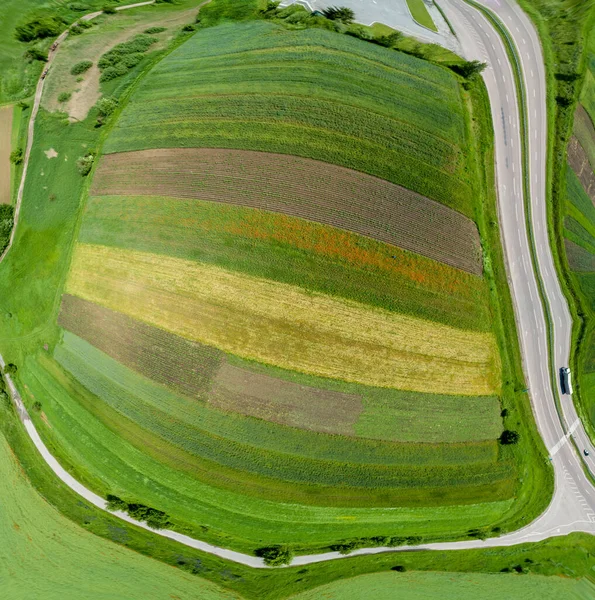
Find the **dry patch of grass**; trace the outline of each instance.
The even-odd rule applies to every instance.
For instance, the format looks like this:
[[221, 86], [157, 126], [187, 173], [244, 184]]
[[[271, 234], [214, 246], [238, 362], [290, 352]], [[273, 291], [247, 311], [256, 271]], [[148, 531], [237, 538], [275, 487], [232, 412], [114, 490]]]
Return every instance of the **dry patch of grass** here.
[[393, 387], [415, 391], [475, 395], [488, 395], [498, 391], [500, 383], [500, 367], [497, 347], [492, 334], [465, 331], [327, 296], [302, 290], [297, 287], [229, 272], [219, 268], [180, 259], [134, 251], [82, 244], [76, 247], [67, 292], [119, 311], [187, 338], [211, 345], [244, 358], [316, 375], [382, 387]]

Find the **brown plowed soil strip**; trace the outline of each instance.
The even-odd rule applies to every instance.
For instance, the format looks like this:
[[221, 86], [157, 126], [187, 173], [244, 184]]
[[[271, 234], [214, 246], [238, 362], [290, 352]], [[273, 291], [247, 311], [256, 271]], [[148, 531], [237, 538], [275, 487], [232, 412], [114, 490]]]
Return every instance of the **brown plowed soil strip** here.
[[10, 204], [11, 200], [11, 191], [10, 187], [11, 167], [10, 159], [12, 128], [13, 106], [11, 105], [0, 108], [0, 204]]
[[155, 327], [148, 325], [122, 314], [70, 295], [64, 295], [58, 322], [60, 326], [77, 335], [121, 363], [135, 371], [159, 383], [168, 385], [183, 394], [193, 396], [206, 391], [224, 356], [220, 351], [185, 339]]
[[363, 409], [361, 397], [357, 395], [320, 389], [283, 380], [227, 364], [225, 354], [217, 349], [190, 341], [122, 314], [71, 295], [64, 294], [58, 321], [60, 326], [80, 337], [129, 368], [158, 383], [168, 386], [184, 395], [207, 400], [217, 408], [282, 424], [331, 434], [354, 435], [353, 427]]
[[570, 141], [568, 147], [568, 161], [571, 167], [578, 177], [591, 200], [595, 205], [595, 175], [592, 167], [589, 162], [587, 154], [575, 136], [573, 136]]
[[477, 227], [473, 221], [454, 210], [395, 184], [346, 168], [300, 157], [251, 151], [201, 148], [195, 149], [158, 149], [105, 155], [101, 161], [92, 186], [92, 195], [163, 195], [220, 202], [256, 208], [303, 218], [355, 232], [408, 250], [478, 275], [482, 273], [481, 247]]
[[224, 363], [217, 375], [209, 400], [214, 405], [222, 409], [250, 416], [255, 416], [269, 421], [319, 432], [347, 435], [354, 435], [353, 425], [358, 419], [363, 408], [361, 398], [356, 395], [313, 388], [252, 372]]

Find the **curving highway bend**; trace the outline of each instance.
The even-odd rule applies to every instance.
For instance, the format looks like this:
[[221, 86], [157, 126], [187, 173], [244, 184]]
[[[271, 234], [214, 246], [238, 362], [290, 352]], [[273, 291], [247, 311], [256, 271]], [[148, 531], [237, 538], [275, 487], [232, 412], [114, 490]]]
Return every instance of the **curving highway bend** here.
[[[464, 55], [469, 60], [477, 59], [488, 64], [483, 76], [489, 93], [496, 144], [496, 169], [501, 229], [523, 358], [534, 414], [540, 433], [549, 452], [555, 474], [555, 491], [550, 505], [540, 517], [520, 530], [497, 538], [430, 544], [415, 546], [416, 550], [450, 550], [514, 545], [578, 531], [595, 534], [595, 488], [584, 473], [582, 459], [568, 438], [573, 437], [578, 447], [593, 450], [571, 399], [552, 387], [546, 320], [531, 259], [530, 242], [526, 228], [523, 180], [524, 173], [520, 129], [520, 117], [513, 71], [503, 42], [489, 21], [479, 11], [460, 0], [440, 0], [441, 6], [458, 35]], [[568, 364], [572, 321], [555, 270], [548, 235], [546, 208], [546, 171], [547, 151], [546, 78], [539, 39], [530, 20], [512, 0], [481, 0], [480, 4], [489, 9], [505, 26], [517, 49], [526, 91], [531, 220], [537, 263], [553, 324], [554, 365], [556, 382], [558, 369]], [[24, 406], [14, 383], [9, 374], [6, 379], [18, 414], [34, 444], [55, 474], [74, 491], [99, 508], [106, 510], [106, 501], [83, 486], [61, 467], [40, 438]], [[262, 559], [208, 544], [173, 531], [159, 530], [154, 533], [206, 552], [252, 567], [264, 568]], [[33, 138], [34, 119], [44, 85], [40, 79], [36, 94], [17, 209], [20, 203], [28, 159]], [[344, 557], [336, 552], [297, 556], [292, 565], [303, 565]], [[408, 551], [407, 547], [394, 548], [366, 548], [354, 551], [350, 556], [387, 552]], [[114, 512], [118, 517], [146, 529], [146, 524], [135, 521], [124, 513]], [[555, 396], [559, 392], [561, 401], [562, 419], [556, 409]], [[595, 464], [590, 457], [586, 466], [594, 471]], [[5, 366], [0, 355], [0, 367]]]

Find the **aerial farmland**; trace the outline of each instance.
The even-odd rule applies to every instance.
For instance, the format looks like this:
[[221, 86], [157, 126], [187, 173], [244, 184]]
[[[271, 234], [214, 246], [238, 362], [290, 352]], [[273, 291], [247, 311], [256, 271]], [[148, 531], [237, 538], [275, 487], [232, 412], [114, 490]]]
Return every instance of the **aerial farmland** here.
[[[494, 125], [484, 63], [466, 59], [443, 9], [429, 3], [398, 0], [411, 22], [411, 37], [386, 24], [362, 25], [350, 7], [284, 6], [262, 0], [165, 1], [130, 7], [92, 1], [41, 9], [12, 36], [28, 48], [20, 77], [0, 79], [2, 139], [9, 140], [0, 199], [0, 286], [8, 290], [0, 302], [0, 472], [15, 481], [16, 489], [0, 488], [9, 515], [0, 519], [15, 548], [22, 548], [17, 532], [37, 530], [39, 548], [50, 554], [59, 529], [74, 547], [79, 529], [81, 554], [105, 556], [104, 570], [84, 585], [70, 588], [56, 575], [34, 568], [35, 587], [16, 599], [42, 593], [36, 578], [49, 577], [47, 597], [180, 598], [382, 598], [426, 588], [428, 597], [471, 597], [471, 588], [489, 593], [497, 579], [510, 595], [592, 593], [589, 565], [574, 543], [595, 549], [586, 532], [521, 546], [483, 548], [483, 541], [514, 534], [545, 512], [555, 491], [551, 444], [544, 445], [527, 374], [527, 357], [498, 202]], [[578, 281], [590, 290], [595, 252], [590, 104], [583, 98], [570, 148], [563, 249]], [[413, 37], [418, 27], [447, 42], [441, 46]], [[118, 587], [128, 573], [143, 580], [145, 588]], [[519, 584], [511, 573], [531, 573], [531, 585]], [[573, 574], [549, 557], [557, 554], [573, 566]], [[31, 514], [21, 522], [16, 506], [22, 502]], [[346, 557], [380, 547], [385, 554]], [[76, 553], [63, 552], [64, 565], [76, 563]], [[552, 574], [570, 578], [554, 586]], [[88, 561], [73, 571], [80, 579]], [[13, 561], [6, 571], [26, 569]]]

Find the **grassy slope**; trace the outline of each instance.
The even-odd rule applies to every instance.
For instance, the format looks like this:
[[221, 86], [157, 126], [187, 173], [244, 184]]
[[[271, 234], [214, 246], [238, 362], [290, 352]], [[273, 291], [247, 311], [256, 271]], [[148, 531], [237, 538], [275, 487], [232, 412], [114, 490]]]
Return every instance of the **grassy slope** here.
[[[47, 600], [72, 600], [82, 598], [126, 600], [153, 598], [166, 600], [175, 596], [191, 599], [211, 600], [239, 597], [234, 594], [182, 571], [177, 571], [85, 531], [66, 518], [41, 498], [32, 487], [3, 434], [0, 434], [0, 495], [2, 506], [0, 514], [0, 535], [4, 549], [0, 563], [0, 593], [3, 597], [18, 600], [43, 597]], [[120, 535], [122, 542], [127, 536], [126, 531], [110, 524], [114, 536]], [[1, 409], [3, 422], [7, 417], [4, 405]]]
[[323, 597], [328, 600], [362, 600], [371, 596], [378, 600], [391, 600], [397, 597], [401, 600], [428, 600], [432, 598], [443, 600], [493, 600], [495, 588], [499, 597], [510, 598], [523, 598], [523, 600], [560, 600], [573, 598], [586, 600], [595, 594], [595, 585], [587, 579], [578, 580], [530, 575], [525, 577], [518, 577], [502, 574], [486, 574], [419, 572], [386, 572], [370, 575], [364, 575], [354, 578], [345, 579], [319, 587], [307, 592], [291, 596], [292, 600], [314, 600]]
[[[447, 71], [410, 57], [393, 54], [362, 41], [320, 30], [288, 31], [265, 21], [203, 30], [157, 67], [143, 83], [109, 139], [104, 151], [111, 152], [158, 147], [192, 146], [245, 148], [301, 155], [333, 162], [377, 175], [434, 198], [469, 215], [473, 214], [472, 200], [465, 176], [460, 148], [465, 140], [457, 82]], [[171, 90], [176, 90], [175, 112], [171, 110]], [[345, 52], [349, 52], [349, 70], [345, 68]], [[395, 97], [395, 88], [402, 93]]]

